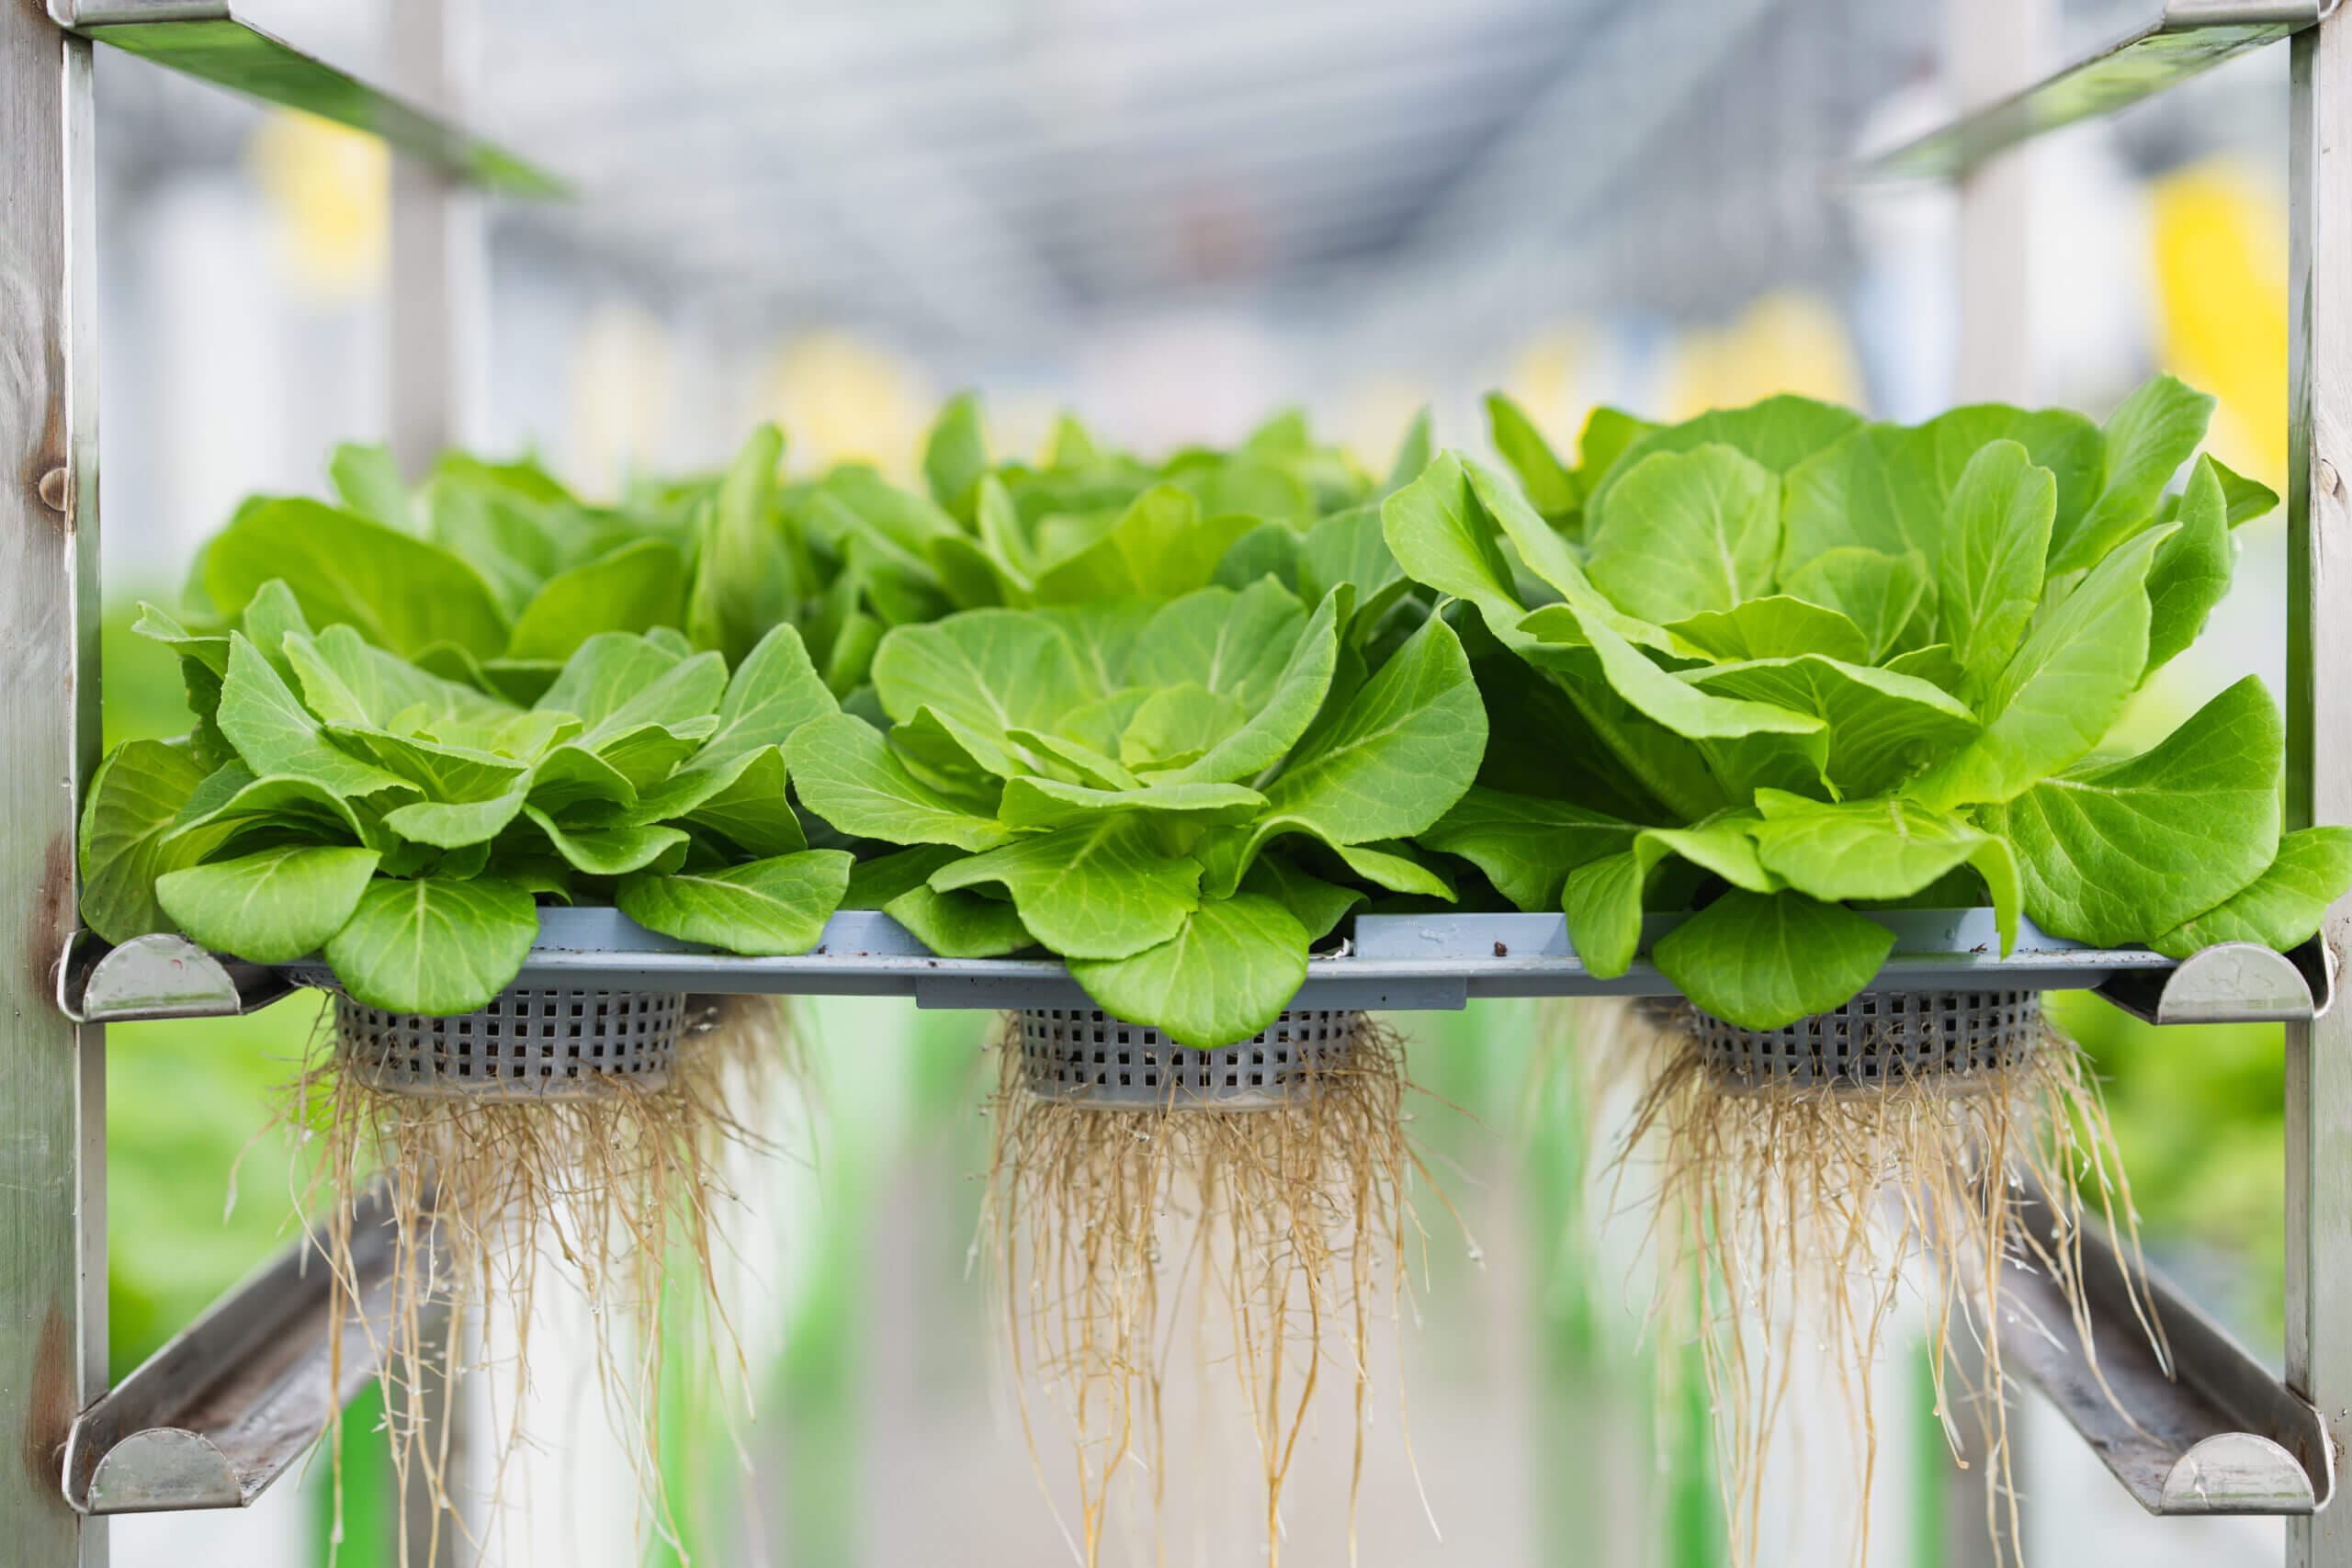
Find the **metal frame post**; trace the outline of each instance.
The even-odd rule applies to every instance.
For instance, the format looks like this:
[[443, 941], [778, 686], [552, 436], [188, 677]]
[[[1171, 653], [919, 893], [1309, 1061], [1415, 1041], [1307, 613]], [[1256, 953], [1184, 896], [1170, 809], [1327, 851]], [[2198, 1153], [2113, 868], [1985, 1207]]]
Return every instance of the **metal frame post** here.
[[66, 35], [36, 0], [0, 0], [0, 1539], [9, 1560], [49, 1568], [105, 1568], [106, 1527], [72, 1512], [62, 1492], [61, 1451], [73, 1416], [106, 1385], [103, 1030], [73, 1025], [57, 1006], [58, 971], [77, 922], [75, 821], [82, 784], [98, 749], [96, 372], [92, 70], [89, 43]]
[[[457, 386], [456, 254], [460, 197], [450, 172], [422, 160], [395, 156], [390, 167], [390, 249], [387, 295], [390, 444], [398, 466], [408, 478], [420, 479], [454, 438], [452, 398]], [[431, 111], [447, 110], [449, 96], [446, 10], [440, 0], [418, 0], [402, 7], [390, 39], [393, 88]]]
[[[1960, 326], [1953, 389], [1956, 401], [2030, 400], [2030, 364], [2028, 310], [2031, 178], [2030, 152], [2014, 150], [1962, 175], [1958, 183], [1957, 318]], [[1946, 6], [1946, 24], [1953, 79], [1963, 112], [1976, 109], [2023, 88], [2034, 76], [2052, 6], [2050, 0], [1960, 0]]]
[[[2296, 35], [2291, 43], [2290, 160], [2290, 378], [2287, 824], [2352, 823], [2352, 9]], [[2339, 1455], [2352, 1428], [2352, 1009], [2337, 1009], [2315, 1023], [2289, 1026], [2286, 1051], [2286, 1382], [2316, 1408]], [[2352, 1568], [2352, 1509], [2341, 1506], [2288, 1522], [2289, 1568]], [[2339, 903], [2321, 933], [2333, 959], [2346, 953], [2347, 908]]]

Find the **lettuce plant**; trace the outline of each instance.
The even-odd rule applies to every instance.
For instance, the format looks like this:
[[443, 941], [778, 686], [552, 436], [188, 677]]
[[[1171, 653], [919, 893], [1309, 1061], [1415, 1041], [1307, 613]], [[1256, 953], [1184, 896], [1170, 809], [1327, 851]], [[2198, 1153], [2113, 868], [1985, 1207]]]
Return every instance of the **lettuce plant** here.
[[[885, 908], [943, 955], [989, 956], [1038, 945], [1067, 959], [1073, 976], [1105, 1010], [1197, 1046], [1225, 1044], [1269, 1026], [1304, 982], [1309, 949], [1374, 889], [1451, 898], [1452, 891], [1405, 842], [1442, 817], [1472, 783], [1487, 724], [1455, 632], [1431, 618], [1384, 656], [1368, 657], [1354, 642], [1356, 584], [1341, 581], [1308, 605], [1271, 578], [1239, 590], [1209, 584], [1164, 601], [1112, 598], [1062, 607], [974, 610], [883, 637], [873, 670], [888, 733], [848, 713], [817, 718], [792, 737], [793, 778], [803, 804], [842, 833], [907, 848], [860, 865], [850, 900]], [[1164, 502], [1148, 491], [1128, 514], [1147, 516]]]
[[232, 625], [266, 581], [282, 581], [313, 626], [350, 625], [374, 644], [445, 677], [526, 705], [537, 701], [581, 644], [599, 633], [676, 628], [696, 648], [739, 661], [777, 624], [801, 626], [832, 690], [845, 695], [860, 685], [879, 632], [902, 620], [934, 618], [956, 606], [909, 547], [957, 525], [944, 511], [853, 464], [796, 485], [778, 482], [785, 441], [774, 425], [754, 429], [724, 472], [688, 479], [639, 483], [618, 506], [589, 505], [529, 462], [497, 465], [451, 453], [415, 491], [402, 485], [382, 448], [343, 446], [329, 465], [342, 504], [290, 496], [251, 499], [201, 552], [186, 596], [194, 625]]
[[79, 834], [85, 922], [110, 942], [175, 928], [204, 946], [263, 964], [322, 954], [359, 1001], [400, 1011], [450, 1015], [481, 1007], [512, 981], [537, 933], [539, 901], [612, 903], [652, 931], [741, 953], [786, 953], [811, 947], [848, 883], [849, 855], [809, 848], [788, 802], [782, 744], [798, 726], [836, 709], [791, 627], [773, 630], [734, 665], [673, 631], [598, 633], [579, 643], [529, 706], [436, 674], [340, 623], [314, 630], [293, 588], [274, 579], [252, 593], [232, 630], [194, 634], [151, 607], [140, 626], [203, 673], [198, 729], [181, 742], [131, 741], [107, 757], [92, 784]]
[[1476, 610], [1496, 743], [1476, 788], [1420, 843], [1471, 861], [1521, 908], [1563, 907], [1579, 955], [1600, 975], [1623, 973], [1644, 941], [1644, 913], [1688, 914], [1651, 949], [1660, 969], [1707, 1010], [1749, 1027], [1773, 1027], [1843, 1003], [1878, 971], [1894, 940], [1865, 908], [1990, 903], [2007, 949], [2022, 909], [2049, 932], [2101, 945], [2144, 943], [2177, 955], [2227, 938], [2293, 945], [2352, 880], [2352, 832], [2330, 828], [2280, 836], [2281, 718], [2257, 681], [2232, 685], [2147, 752], [2117, 760], [2096, 750], [2147, 676], [2189, 646], [2231, 577], [2233, 526], [2275, 505], [2275, 496], [2202, 457], [2177, 496], [2165, 489], [2199, 443], [2212, 402], [2167, 378], [2131, 397], [2102, 429], [2072, 413], [1978, 405], [1906, 428], [1786, 396], [1664, 429], [1613, 423], [1572, 471], [1508, 421], [1497, 430], [1523, 480], [1448, 453], [1384, 507], [1385, 537], [1407, 573]]
[[1337, 448], [1315, 442], [1301, 414], [1290, 412], [1268, 421], [1230, 451], [1188, 446], [1154, 464], [1106, 449], [1073, 418], [1060, 420], [1045, 463], [991, 462], [980, 432], [978, 403], [967, 396], [950, 404], [930, 434], [923, 464], [934, 498], [954, 526], [936, 531], [922, 546], [936, 578], [958, 608], [1069, 604], [1123, 596], [1168, 597], [1212, 579], [1239, 590], [1270, 573], [1296, 590], [1302, 571], [1334, 566], [1342, 539], [1376, 541], [1378, 499], [1419, 472], [1429, 457], [1427, 418], [1416, 422], [1384, 488]]

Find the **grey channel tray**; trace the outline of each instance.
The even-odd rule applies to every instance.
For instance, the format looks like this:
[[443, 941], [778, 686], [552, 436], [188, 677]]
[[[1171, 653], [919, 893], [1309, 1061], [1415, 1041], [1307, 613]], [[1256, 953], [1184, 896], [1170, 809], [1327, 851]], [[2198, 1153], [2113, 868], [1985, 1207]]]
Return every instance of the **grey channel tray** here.
[[[553, 987], [672, 989], [706, 993], [908, 997], [927, 1009], [1092, 1006], [1062, 963], [1051, 958], [952, 959], [933, 953], [895, 920], [876, 911], [839, 911], [812, 953], [788, 957], [742, 957], [697, 947], [649, 931], [611, 908], [548, 908], [516, 983]], [[1888, 912], [1871, 916], [1895, 932], [1895, 950], [1869, 989], [2094, 989], [2154, 1022], [2300, 1021], [2318, 1016], [2332, 999], [2333, 966], [2316, 942], [2284, 956], [2248, 943], [2221, 944], [2180, 963], [2144, 949], [2095, 950], [2023, 926], [2015, 950], [2002, 957], [1990, 909]], [[1562, 915], [1502, 913], [1358, 917], [1347, 943], [1311, 959], [1296, 1007], [1388, 1010], [1457, 1010], [1474, 998], [1673, 997], [1678, 989], [1645, 961], [1611, 978], [1596, 977], [1574, 953]], [[267, 968], [216, 958], [176, 936], [152, 936], [110, 950], [92, 942], [78, 949], [61, 978], [60, 1001], [71, 1017], [91, 1022], [242, 1013], [326, 975], [315, 961]], [[1645, 924], [1644, 950], [1681, 917], [1655, 917]]]

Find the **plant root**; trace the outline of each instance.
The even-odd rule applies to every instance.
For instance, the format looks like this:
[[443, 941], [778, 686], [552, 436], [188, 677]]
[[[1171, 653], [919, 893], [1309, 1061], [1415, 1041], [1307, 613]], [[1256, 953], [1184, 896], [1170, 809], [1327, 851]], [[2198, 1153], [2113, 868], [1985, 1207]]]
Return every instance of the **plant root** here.
[[1960, 1074], [1906, 1077], [1873, 1089], [1751, 1082], [1730, 1076], [1702, 1055], [1685, 1010], [1649, 1018], [1668, 1048], [1617, 1156], [1615, 1184], [1655, 1171], [1651, 1244], [1658, 1272], [1653, 1325], [1696, 1337], [1714, 1418], [1718, 1474], [1733, 1562], [1745, 1567], [1758, 1559], [1767, 1460], [1788, 1395], [1799, 1346], [1818, 1344], [1837, 1372], [1836, 1391], [1857, 1438], [1860, 1509], [1850, 1554], [1857, 1565], [1868, 1559], [1870, 1488], [1880, 1444], [1870, 1382], [1907, 1277], [1921, 1282], [1936, 1413], [1956, 1460], [1966, 1465], [1954, 1399], [1973, 1413], [1996, 1560], [2013, 1561], [2019, 1540], [2000, 1344], [1991, 1325], [2027, 1310], [2002, 1284], [2006, 1266], [2045, 1273], [2069, 1304], [2074, 1330], [2098, 1367], [2082, 1280], [2085, 1198], [2127, 1242], [2140, 1325], [2168, 1365], [2168, 1353], [2145, 1290], [2136, 1224], [2100, 1092], [2080, 1049], [2045, 1025], [2041, 1043], [2013, 1063]]
[[[296, 1175], [298, 1196], [330, 1269], [338, 1385], [345, 1343], [367, 1344], [379, 1375], [397, 1494], [431, 1506], [401, 1511], [398, 1562], [430, 1568], [481, 1559], [514, 1457], [528, 1439], [519, 1417], [532, 1385], [528, 1348], [543, 1267], [569, 1278], [585, 1300], [593, 1330], [597, 1393], [630, 1461], [655, 1532], [685, 1558], [661, 1472], [664, 1290], [682, 1273], [710, 1327], [711, 1355], [746, 1389], [749, 1372], [717, 1286], [721, 1207], [733, 1199], [720, 1173], [729, 1146], [761, 1145], [756, 1111], [773, 1088], [797, 1071], [786, 1011], [777, 998], [693, 998], [676, 1063], [660, 1089], [620, 1078], [596, 1097], [532, 1102], [418, 1097], [386, 1091], [342, 1065], [330, 1037], [291, 1088], [283, 1112], [300, 1132]], [[449, 1420], [434, 1418], [451, 1369], [486, 1371], [494, 1429], [480, 1497], [459, 1474], [483, 1472], [451, 1450]], [[384, 1223], [393, 1233], [390, 1301], [363, 1302], [355, 1259], [355, 1223]], [[341, 1533], [342, 1422], [332, 1422], [337, 1540]], [[386, 1193], [389, 1212], [362, 1210], [356, 1200], [373, 1185]], [[512, 1349], [509, 1365], [489, 1365], [493, 1340]]]
[[1409, 1285], [1408, 1243], [1421, 1239], [1410, 1193], [1412, 1177], [1428, 1178], [1405, 1133], [1406, 1077], [1401, 1039], [1368, 1020], [1340, 1066], [1318, 1069], [1308, 1091], [1276, 1110], [1110, 1110], [1033, 1096], [1023, 1077], [1015, 1024], [1001, 1043], [991, 1167], [976, 1250], [989, 1257], [1003, 1292], [1006, 1338], [1023, 1430], [1042, 1489], [1046, 1483], [1025, 1378], [1035, 1376], [1075, 1448], [1079, 1533], [1062, 1529], [1075, 1558], [1091, 1568], [1100, 1561], [1113, 1483], [1125, 1475], [1158, 1519], [1167, 1478], [1161, 1409], [1177, 1325], [1194, 1313], [1204, 1355], [1230, 1366], [1262, 1467], [1267, 1562], [1278, 1568], [1283, 1546], [1280, 1501], [1317, 1393], [1336, 1385], [1352, 1393], [1350, 1561], [1354, 1561], [1353, 1510], [1363, 1479], [1368, 1396], [1367, 1346], [1376, 1314], [1398, 1323]]

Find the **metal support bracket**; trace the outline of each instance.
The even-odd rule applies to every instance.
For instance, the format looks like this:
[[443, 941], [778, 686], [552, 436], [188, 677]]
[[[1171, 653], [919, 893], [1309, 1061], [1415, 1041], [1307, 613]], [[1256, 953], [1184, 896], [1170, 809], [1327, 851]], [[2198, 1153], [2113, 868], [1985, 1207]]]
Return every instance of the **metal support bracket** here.
[[75, 1023], [139, 1021], [143, 1020], [240, 1016], [258, 1010], [296, 987], [270, 967], [215, 956], [183, 937], [168, 933], [149, 934], [110, 949], [85, 930], [79, 933], [60, 973], [58, 999], [61, 1010]]
[[2332, 12], [2338, 0], [2170, 0], [2156, 21], [2032, 85], [1908, 142], [1863, 161], [1854, 172], [1865, 178], [1958, 178], [2007, 148], [2080, 120], [2113, 113], [2238, 56], [2313, 26]]
[[2072, 1327], [2064, 1298], [2046, 1274], [2011, 1261], [2005, 1267], [2003, 1318], [1997, 1328], [2004, 1360], [2041, 1390], [2145, 1510], [2155, 1515], [2309, 1515], [2328, 1505], [2335, 1482], [2334, 1453], [2318, 1414], [2191, 1303], [2154, 1272], [2147, 1275], [2148, 1292], [2172, 1355], [2169, 1370], [2160, 1360], [2133, 1311], [2130, 1282], [2115, 1247], [2103, 1236], [2086, 1230], [2083, 1239], [2083, 1281], [2097, 1354], [2095, 1366]]
[[2121, 972], [2098, 987], [2099, 996], [2146, 1022], [2159, 1025], [2239, 1022], [2308, 1022], [2326, 1013], [2333, 1003], [2335, 964], [2332, 954], [2317, 936], [2284, 954], [2255, 943], [2225, 942], [2200, 951], [2170, 970]]
[[[384, 1193], [377, 1188], [358, 1200], [351, 1231], [357, 1298], [346, 1305], [337, 1348], [330, 1269], [318, 1239], [306, 1233], [230, 1292], [73, 1423], [65, 1450], [62, 1488], [71, 1507], [93, 1515], [246, 1507], [307, 1451], [337, 1413], [378, 1375], [392, 1342], [395, 1238]], [[436, 1334], [445, 1319], [438, 1310], [427, 1314], [423, 1332]]]

